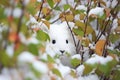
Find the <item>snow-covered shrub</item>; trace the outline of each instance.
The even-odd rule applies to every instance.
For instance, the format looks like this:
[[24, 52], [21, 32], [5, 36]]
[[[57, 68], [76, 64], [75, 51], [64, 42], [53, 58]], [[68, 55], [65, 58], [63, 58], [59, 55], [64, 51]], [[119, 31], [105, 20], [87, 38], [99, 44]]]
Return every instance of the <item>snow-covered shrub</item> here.
[[[120, 20], [120, 0], [8, 0], [0, 0], [0, 80], [119, 80], [120, 78]], [[90, 56], [86, 56], [86, 54], [89, 55]], [[71, 67], [72, 64], [72, 69]]]

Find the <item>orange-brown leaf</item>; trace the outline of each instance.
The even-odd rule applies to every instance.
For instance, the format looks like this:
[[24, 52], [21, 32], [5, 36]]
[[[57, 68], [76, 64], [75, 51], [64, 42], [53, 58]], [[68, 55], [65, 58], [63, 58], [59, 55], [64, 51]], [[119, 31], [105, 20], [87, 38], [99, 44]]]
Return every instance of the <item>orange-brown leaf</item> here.
[[98, 53], [98, 55], [102, 56], [103, 50], [106, 40], [99, 40], [96, 44], [95, 49], [97, 55]]

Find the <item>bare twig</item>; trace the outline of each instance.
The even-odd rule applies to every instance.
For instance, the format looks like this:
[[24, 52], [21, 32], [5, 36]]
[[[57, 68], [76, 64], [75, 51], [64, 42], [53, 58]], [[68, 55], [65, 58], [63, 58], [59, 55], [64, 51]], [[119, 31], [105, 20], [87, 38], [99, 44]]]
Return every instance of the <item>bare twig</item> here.
[[54, 10], [52, 9], [55, 9], [59, 4], [59, 2], [51, 9], [50, 10], [47, 14], [42, 17], [45, 18]]
[[[17, 38], [21, 29], [23, 16], [24, 16], [24, 10], [25, 8], [24, 1], [20, 1], [22, 5], [22, 12], [18, 22], [17, 31], [16, 36], [17, 34]], [[19, 40], [17, 39], [16, 38], [15, 44], [17, 44]]]
[[85, 37], [87, 29], [88, 18], [88, 14], [90, 10], [91, 2], [91, 0], [90, 1], [89, 3], [88, 1], [87, 13], [87, 14], [84, 20], [85, 25], [84, 36]]
[[74, 43], [75, 47], [77, 46], [76, 43], [75, 38], [72, 31], [68, 22], [65, 16], [65, 21], [66, 21], [69, 29], [71, 33]]
[[51, 24], [52, 24], [56, 22], [61, 18], [62, 18], [62, 16], [51, 22]]
[[[102, 35], [105, 31], [110, 21], [111, 16], [109, 16], [109, 18], [105, 25], [105, 26], [101, 33], [97, 38], [95, 42], [96, 44], [97, 42], [101, 37]], [[118, 1], [118, 2], [114, 8], [115, 9], [113, 9], [109, 12], [112, 14], [115, 10], [118, 5], [119, 5], [120, 1]], [[104, 25], [103, 24], [103, 26], [104, 26]]]
[[103, 56], [106, 57], [107, 55], [107, 51], [106, 47], [108, 43], [111, 30], [113, 26], [112, 27], [113, 22], [117, 15], [118, 11], [115, 12], [117, 13], [115, 13], [111, 23], [110, 26], [110, 27], [107, 32], [108, 35], [107, 36], [105, 44], [103, 50]]
[[100, 0], [98, 0], [98, 7], [101, 7]]
[[39, 12], [37, 19], [38, 22], [41, 12], [41, 11], [43, 7], [44, 0], [42, 0], [42, 1]]

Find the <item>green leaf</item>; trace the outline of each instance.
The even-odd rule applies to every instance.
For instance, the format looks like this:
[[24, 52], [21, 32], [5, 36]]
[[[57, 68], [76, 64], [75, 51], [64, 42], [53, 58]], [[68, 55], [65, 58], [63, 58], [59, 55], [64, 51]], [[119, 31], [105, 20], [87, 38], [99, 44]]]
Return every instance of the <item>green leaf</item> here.
[[113, 78], [112, 80], [119, 80], [120, 78], [120, 70], [118, 69], [119, 70], [115, 70], [113, 76], [112, 74]]
[[81, 64], [80, 63], [81, 61], [79, 59], [75, 58], [73, 59], [71, 59], [71, 63], [73, 67], [76, 67]]
[[110, 34], [109, 39], [112, 43], [115, 43], [120, 37], [120, 35], [118, 34]]
[[73, 32], [77, 35], [81, 36], [82, 38], [84, 36], [84, 32], [80, 29], [82, 28], [75, 29], [77, 28], [73, 28]]
[[40, 29], [37, 33], [37, 37], [36, 38], [41, 41], [45, 41], [50, 40], [50, 39], [47, 33], [46, 33], [41, 30]]
[[105, 20], [106, 16], [105, 13], [101, 16], [99, 16], [100, 19]]
[[[75, 24], [75, 26], [78, 26], [80, 28], [84, 31], [85, 31], [85, 23], [84, 23], [80, 21], [76, 21]], [[90, 34], [94, 31], [93, 28], [89, 25], [87, 25], [86, 32], [86, 34]]]
[[54, 4], [53, 0], [47, 0], [48, 3], [51, 8], [55, 7], [54, 6]]
[[84, 64], [85, 68], [84, 67], [83, 75], [86, 75], [90, 73], [94, 68], [92, 65], [88, 64]]
[[10, 67], [14, 65], [14, 62], [13, 64], [12, 60], [5, 51], [6, 50], [2, 50], [0, 53], [0, 63], [5, 67]]
[[75, 78], [77, 77], [76, 74], [77, 73], [73, 70], [71, 70], [70, 75]]
[[63, 6], [64, 10], [65, 11], [71, 7], [69, 4], [66, 4]]
[[49, 55], [47, 55], [48, 62], [53, 63], [55, 63], [55, 60]]
[[62, 76], [58, 69], [54, 68], [53, 70], [52, 68], [52, 72], [57, 75], [57, 76], [62, 77]]
[[4, 9], [0, 7], [0, 22], [6, 18], [6, 17], [4, 13]]
[[60, 7], [56, 6], [58, 7], [53, 8], [56, 10], [61, 11]]
[[4, 5], [6, 7], [10, 6], [10, 1], [6, 0], [0, 0], [0, 5]]
[[115, 54], [120, 55], [120, 51], [116, 50], [111, 50], [109, 49], [107, 50], [109, 54]]
[[75, 14], [78, 15], [76, 14], [80, 14], [85, 12], [85, 10], [75, 10]]
[[106, 74], [104, 75], [109, 76], [112, 70], [115, 66], [117, 63], [117, 62], [114, 58], [113, 60], [108, 62], [105, 64], [99, 64], [97, 68], [100, 72]]
[[34, 3], [30, 2], [26, 7], [26, 9], [30, 14], [34, 15], [37, 11], [35, 8], [35, 3], [33, 2]]
[[38, 51], [37, 45], [33, 44], [29, 44], [28, 49], [32, 54], [37, 55], [39, 54]]

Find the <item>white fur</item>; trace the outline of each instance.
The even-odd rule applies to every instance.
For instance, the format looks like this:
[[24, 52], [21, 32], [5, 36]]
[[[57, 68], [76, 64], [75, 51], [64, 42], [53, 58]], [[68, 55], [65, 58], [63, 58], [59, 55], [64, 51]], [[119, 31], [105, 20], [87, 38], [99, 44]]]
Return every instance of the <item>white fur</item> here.
[[[57, 54], [60, 55], [60, 59], [63, 65], [70, 66], [72, 66], [70, 64], [70, 60], [71, 56], [75, 54], [76, 52], [75, 53], [75, 48], [72, 36], [68, 27], [66, 23], [64, 22], [65, 23], [57, 24], [51, 24], [50, 26], [50, 30], [49, 28], [48, 33], [50, 38], [50, 42], [47, 43], [46, 49], [46, 53], [47, 53], [53, 57]], [[74, 25], [73, 23], [70, 23], [70, 24], [71, 29]], [[52, 40], [55, 40], [56, 42], [54, 45], [52, 42]], [[60, 50], [64, 51], [64, 53], [61, 53]], [[68, 43], [66, 43], [66, 40], [68, 40]], [[67, 52], [69, 55], [69, 56], [66, 54]]]

